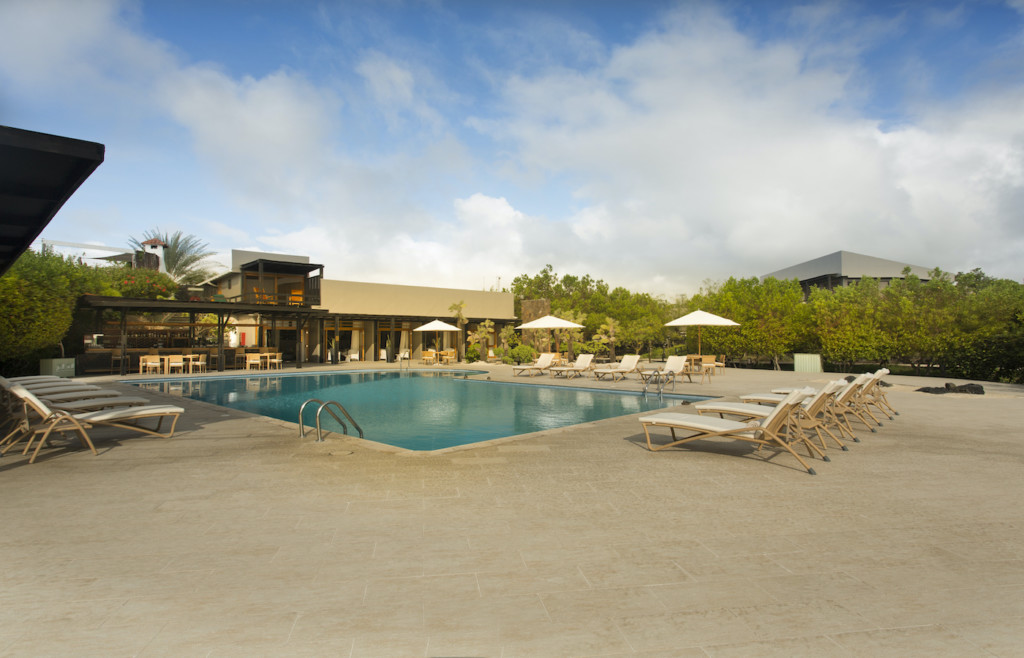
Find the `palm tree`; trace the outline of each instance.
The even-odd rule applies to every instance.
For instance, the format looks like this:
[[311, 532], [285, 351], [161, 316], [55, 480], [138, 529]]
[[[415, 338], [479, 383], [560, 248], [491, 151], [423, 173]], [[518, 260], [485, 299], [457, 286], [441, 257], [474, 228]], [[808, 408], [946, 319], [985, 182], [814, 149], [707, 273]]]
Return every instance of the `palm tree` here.
[[448, 309], [452, 314], [456, 322], [456, 325], [459, 329], [457, 340], [457, 348], [458, 360], [461, 361], [463, 352], [462, 351], [463, 327], [467, 324], [467, 318], [464, 316], [465, 302], [461, 300], [450, 305]]
[[158, 228], [145, 231], [142, 240], [130, 237], [129, 244], [133, 249], [140, 251], [144, 250], [142, 242], [153, 239], [157, 239], [165, 243], [164, 256], [164, 265], [168, 274], [180, 284], [197, 284], [210, 278], [214, 274], [213, 270], [203, 264], [203, 260], [215, 254], [208, 250], [208, 244], [200, 241], [196, 236], [183, 234], [180, 230], [170, 235]]
[[616, 338], [615, 334], [619, 327], [619, 322], [610, 316], [606, 318], [606, 322], [600, 326], [598, 334], [592, 339], [608, 345], [610, 350], [610, 357], [614, 362], [615, 358], [615, 342]]

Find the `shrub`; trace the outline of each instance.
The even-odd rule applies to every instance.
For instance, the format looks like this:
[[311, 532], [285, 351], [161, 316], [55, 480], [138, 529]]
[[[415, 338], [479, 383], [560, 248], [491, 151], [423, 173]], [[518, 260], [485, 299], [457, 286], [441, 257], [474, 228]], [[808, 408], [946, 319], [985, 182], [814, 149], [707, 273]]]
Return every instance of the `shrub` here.
[[113, 285], [124, 297], [158, 299], [172, 299], [179, 288], [170, 276], [156, 271], [144, 269], [125, 269], [113, 280]]
[[531, 362], [536, 358], [536, 351], [531, 346], [524, 344], [520, 344], [510, 350], [509, 355], [516, 364]]

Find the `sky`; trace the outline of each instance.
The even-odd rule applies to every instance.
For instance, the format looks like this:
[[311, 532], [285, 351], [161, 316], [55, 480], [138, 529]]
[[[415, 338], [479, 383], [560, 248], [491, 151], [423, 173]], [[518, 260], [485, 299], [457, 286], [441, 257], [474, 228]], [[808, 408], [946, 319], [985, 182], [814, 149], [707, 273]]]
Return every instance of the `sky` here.
[[103, 143], [107, 157], [41, 234], [44, 239], [121, 247], [151, 229], [192, 234], [206, 242], [226, 269], [232, 248], [306, 255], [333, 279], [473, 289], [500, 289], [545, 267], [672, 300], [728, 278], [758, 276], [842, 249], [953, 273], [979, 268], [992, 276], [1024, 280], [1024, 0], [842, 2], [435, 0], [0, 0], [0, 124]]

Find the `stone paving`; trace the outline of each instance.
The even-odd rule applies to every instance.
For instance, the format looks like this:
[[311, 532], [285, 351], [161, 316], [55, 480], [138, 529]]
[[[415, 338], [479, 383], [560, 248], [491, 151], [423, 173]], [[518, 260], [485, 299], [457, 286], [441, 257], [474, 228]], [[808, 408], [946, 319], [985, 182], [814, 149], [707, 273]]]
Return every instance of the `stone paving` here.
[[[94, 431], [99, 456], [58, 443], [31, 466], [18, 452], [0, 458], [2, 588], [0, 592], [0, 656], [386, 656], [1024, 656], [1024, 441], [1024, 387], [986, 384], [986, 396], [923, 394], [912, 389], [937, 381], [890, 376], [889, 399], [902, 414], [856, 443], [808, 476], [790, 456], [721, 441], [650, 453], [635, 415], [432, 454], [401, 454], [335, 434], [323, 443], [298, 438], [296, 425], [187, 400], [178, 433], [172, 439], [142, 438], [114, 430]], [[830, 375], [729, 369], [706, 384], [677, 384], [677, 391], [731, 397], [780, 385], [825, 383]], [[511, 380], [509, 366], [488, 366], [486, 378]]]

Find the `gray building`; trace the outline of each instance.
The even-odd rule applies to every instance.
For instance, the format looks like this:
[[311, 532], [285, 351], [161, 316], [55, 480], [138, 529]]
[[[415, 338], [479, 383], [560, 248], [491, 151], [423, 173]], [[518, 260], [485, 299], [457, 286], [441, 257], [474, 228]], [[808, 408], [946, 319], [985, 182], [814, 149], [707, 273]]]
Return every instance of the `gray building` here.
[[847, 251], [840, 251], [769, 273], [760, 278], [764, 279], [770, 277], [787, 280], [795, 278], [799, 280], [805, 294], [808, 295], [811, 287], [831, 289], [850, 285], [865, 277], [877, 278], [883, 287], [888, 286], [890, 281], [904, 278], [903, 273], [904, 269], [909, 267], [911, 273], [917, 276], [923, 281], [929, 280], [929, 268], [909, 264], [865, 255]]

